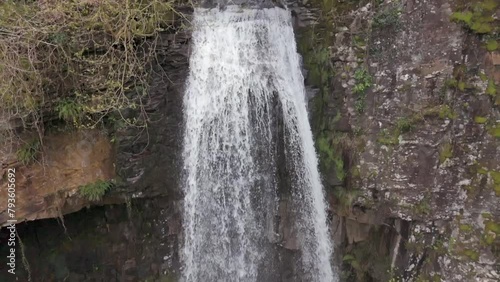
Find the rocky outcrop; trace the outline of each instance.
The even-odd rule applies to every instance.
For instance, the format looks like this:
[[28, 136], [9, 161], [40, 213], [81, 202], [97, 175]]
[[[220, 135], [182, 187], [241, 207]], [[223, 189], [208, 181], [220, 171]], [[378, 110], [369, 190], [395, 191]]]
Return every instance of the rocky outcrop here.
[[[5, 157], [6, 162], [11, 164], [4, 167], [0, 173], [5, 176], [10, 167], [15, 170], [16, 199], [14, 211], [16, 220], [20, 222], [27, 220], [32, 220], [57, 217], [77, 211], [90, 203], [83, 197], [78, 197], [79, 187], [100, 180], [109, 180], [115, 178], [115, 170], [113, 164], [114, 153], [108, 136], [98, 131], [80, 131], [69, 133], [61, 133], [49, 134], [44, 138], [43, 151], [43, 156], [33, 163], [27, 166], [15, 166], [15, 156]], [[7, 206], [7, 200], [0, 202], [0, 224], [5, 224], [9, 218]], [[1, 189], [0, 194], [1, 199], [7, 199], [8, 189]], [[7, 187], [7, 177], [0, 181], [1, 187]]]

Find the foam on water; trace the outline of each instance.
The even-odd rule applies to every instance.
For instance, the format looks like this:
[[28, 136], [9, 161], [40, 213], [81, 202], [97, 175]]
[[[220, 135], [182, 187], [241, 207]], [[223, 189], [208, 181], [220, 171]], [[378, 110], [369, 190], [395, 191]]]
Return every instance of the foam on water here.
[[[306, 109], [305, 92], [289, 11], [278, 8], [266, 9], [242, 9], [236, 6], [229, 6], [223, 11], [216, 9], [195, 9], [194, 13], [190, 70], [184, 101], [185, 127], [183, 160], [186, 174], [185, 184], [184, 214], [183, 281], [260, 281], [264, 271], [278, 271], [265, 266], [272, 256], [271, 240], [274, 235], [273, 227], [278, 207], [278, 165], [286, 166], [288, 187], [294, 208], [295, 224], [300, 250], [300, 261], [303, 281], [336, 281], [330, 261], [332, 251], [326, 220], [325, 202], [317, 166], [317, 159]], [[284, 146], [286, 161], [277, 161], [279, 137]], [[282, 125], [278, 129], [278, 120]]]

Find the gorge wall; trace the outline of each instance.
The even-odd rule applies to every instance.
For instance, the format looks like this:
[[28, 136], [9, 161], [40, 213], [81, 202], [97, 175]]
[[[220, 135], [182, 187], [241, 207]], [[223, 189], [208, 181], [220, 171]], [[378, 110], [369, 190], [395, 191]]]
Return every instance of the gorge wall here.
[[[292, 11], [299, 50], [303, 57], [304, 74], [311, 99], [309, 108], [326, 189], [329, 195], [332, 236], [336, 245], [336, 259], [345, 281], [497, 281], [500, 277], [499, 263], [500, 231], [499, 187], [500, 183], [499, 120], [500, 49], [498, 45], [500, 11], [496, 1], [424, 0], [377, 1], [333, 0], [327, 1], [289, 1], [288, 6]], [[180, 28], [175, 32], [163, 33], [157, 47], [157, 62], [151, 81], [150, 98], [146, 106], [151, 122], [147, 132], [132, 128], [118, 130], [111, 135], [97, 130], [47, 133], [43, 143], [45, 148], [39, 162], [25, 166], [15, 159], [16, 145], [2, 153], [2, 176], [8, 167], [16, 167], [18, 183], [18, 217], [28, 222], [18, 224], [18, 229], [28, 267], [18, 267], [20, 278], [36, 277], [38, 281], [175, 281], [179, 271], [180, 213], [180, 154], [182, 143], [182, 97], [187, 76], [190, 32], [188, 28]], [[79, 186], [110, 178], [117, 183], [99, 202], [87, 200], [78, 193]], [[285, 210], [280, 230], [284, 238], [283, 247], [293, 254], [294, 244], [287, 227]], [[0, 267], [0, 280], [8, 279], [3, 256]], [[5, 202], [0, 202], [0, 223], [6, 222]], [[2, 253], [7, 232], [1, 229]], [[187, 16], [185, 23], [189, 22], [190, 9], [182, 9]], [[4, 188], [6, 181], [4, 177], [0, 183]]]
[[[304, 27], [305, 33], [298, 33], [310, 84], [318, 86], [319, 94], [313, 100], [312, 109], [317, 135], [317, 147], [323, 160], [324, 177], [332, 192], [333, 224], [339, 227], [336, 242], [343, 242], [343, 264], [350, 272], [345, 273], [346, 281], [390, 281], [498, 281], [498, 231], [499, 207], [498, 181], [499, 157], [498, 112], [499, 54], [496, 46], [498, 39], [498, 3], [491, 1], [374, 1], [367, 3], [352, 1], [320, 2], [319, 23], [316, 28]], [[470, 22], [458, 20], [463, 13], [475, 14]], [[309, 44], [312, 35], [317, 44]], [[303, 24], [310, 19], [303, 17]]]

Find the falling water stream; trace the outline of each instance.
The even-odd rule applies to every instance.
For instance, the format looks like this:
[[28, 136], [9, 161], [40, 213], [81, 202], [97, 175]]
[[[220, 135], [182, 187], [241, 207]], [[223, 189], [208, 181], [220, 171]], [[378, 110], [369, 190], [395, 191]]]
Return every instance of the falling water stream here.
[[183, 281], [264, 281], [276, 270], [272, 266], [276, 250], [273, 246], [279, 236], [275, 229], [281, 189], [289, 191], [294, 217], [293, 225], [299, 247], [300, 281], [337, 281], [330, 262], [331, 247], [326, 220], [325, 202], [317, 166], [317, 159], [306, 109], [305, 92], [289, 11], [280, 8], [262, 9], [242, 9], [237, 6], [228, 6], [224, 10], [196, 8], [194, 13], [190, 70], [184, 102], [185, 119], [184, 152], [185, 185], [184, 214]]

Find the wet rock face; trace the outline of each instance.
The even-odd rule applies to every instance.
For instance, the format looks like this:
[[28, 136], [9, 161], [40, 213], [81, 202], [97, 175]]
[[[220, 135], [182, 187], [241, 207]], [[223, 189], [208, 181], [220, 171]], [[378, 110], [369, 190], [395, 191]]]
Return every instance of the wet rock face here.
[[185, 29], [174, 34], [163, 34], [159, 39], [156, 46], [157, 58], [152, 75], [149, 98], [145, 110], [150, 121], [147, 130], [140, 128], [127, 128], [116, 133], [117, 143], [116, 171], [124, 183], [110, 194], [119, 197], [125, 195], [134, 198], [162, 196], [168, 195], [173, 201], [179, 199], [181, 192], [179, 187], [181, 164], [181, 157], [183, 129], [183, 94], [188, 71], [188, 50], [190, 34], [189, 29]]

